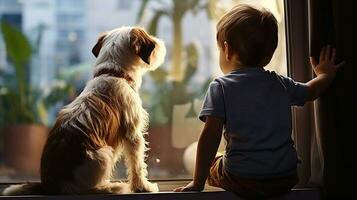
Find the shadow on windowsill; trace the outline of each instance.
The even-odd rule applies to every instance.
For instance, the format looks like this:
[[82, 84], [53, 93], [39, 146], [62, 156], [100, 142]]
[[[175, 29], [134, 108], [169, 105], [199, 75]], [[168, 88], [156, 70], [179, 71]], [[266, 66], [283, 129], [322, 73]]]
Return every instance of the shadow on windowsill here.
[[[122, 200], [134, 200], [138, 199], [149, 200], [176, 200], [180, 199], [189, 200], [216, 200], [220, 199], [227, 200], [245, 200], [232, 192], [225, 191], [219, 188], [214, 187], [206, 185], [204, 192], [188, 192], [178, 193], [172, 192], [173, 189], [182, 186], [186, 185], [189, 181], [174, 181], [154, 181], [158, 183], [161, 192], [155, 193], [139, 193], [119, 195], [55, 195], [43, 196], [39, 195], [17, 196], [10, 197], [8, 196], [0, 196], [0, 200], [7, 199], [21, 199], [42, 200], [46, 199], [53, 200], [85, 200], [112, 200], [120, 198]], [[289, 193], [280, 197], [272, 198], [270, 199], [279, 200], [298, 200], [302, 199], [307, 200], [321, 200], [320, 190], [317, 188], [298, 188], [294, 189]], [[0, 191], [7, 187], [10, 184], [0, 184]]]

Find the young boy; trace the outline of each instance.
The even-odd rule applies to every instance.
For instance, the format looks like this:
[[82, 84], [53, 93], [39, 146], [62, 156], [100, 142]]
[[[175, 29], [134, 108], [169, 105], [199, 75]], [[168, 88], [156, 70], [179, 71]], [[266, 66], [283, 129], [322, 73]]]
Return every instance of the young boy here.
[[[336, 51], [329, 46], [322, 48], [318, 64], [314, 59], [310, 59], [316, 77], [306, 83], [300, 83], [288, 78], [263, 69], [270, 61], [277, 46], [278, 38], [278, 31], [277, 22], [274, 16], [266, 10], [259, 10], [247, 5], [240, 5], [235, 7], [223, 16], [217, 24], [217, 39], [220, 55], [220, 67], [224, 75], [211, 83], [208, 89], [201, 112], [199, 117], [205, 124], [198, 142], [195, 172], [193, 181], [186, 186], [174, 190], [177, 191], [203, 191], [206, 178], [208, 184], [235, 192], [246, 197], [261, 198], [279, 195], [289, 191], [298, 182], [297, 171], [297, 154], [291, 137], [292, 129], [291, 105], [303, 106], [306, 101], [313, 101], [324, 91], [328, 88], [335, 76], [336, 69], [343, 64], [335, 64]], [[221, 137], [222, 131], [227, 142], [225, 154], [215, 158]]]

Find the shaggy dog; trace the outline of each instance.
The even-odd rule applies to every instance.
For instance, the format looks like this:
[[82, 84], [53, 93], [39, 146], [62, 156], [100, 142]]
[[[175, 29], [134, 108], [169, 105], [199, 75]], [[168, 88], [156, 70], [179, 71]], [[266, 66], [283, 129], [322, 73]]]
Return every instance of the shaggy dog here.
[[[166, 51], [164, 44], [161, 40], [149, 35], [142, 29], [138, 27], [122, 27], [108, 32], [100, 36], [92, 51], [97, 58], [94, 69], [93, 78], [88, 83], [80, 95], [72, 102], [59, 112], [55, 124], [50, 133], [43, 151], [41, 162], [41, 183], [30, 183], [19, 185], [13, 185], [5, 189], [3, 195], [46, 194], [79, 194], [102, 193], [155, 192], [159, 189], [156, 184], [150, 183], [147, 179], [147, 167], [145, 160], [146, 143], [144, 137], [148, 121], [148, 114], [143, 108], [138, 92], [142, 80], [142, 76], [145, 71], [156, 69], [163, 62]], [[129, 182], [110, 182], [115, 164], [122, 155], [125, 160]]]

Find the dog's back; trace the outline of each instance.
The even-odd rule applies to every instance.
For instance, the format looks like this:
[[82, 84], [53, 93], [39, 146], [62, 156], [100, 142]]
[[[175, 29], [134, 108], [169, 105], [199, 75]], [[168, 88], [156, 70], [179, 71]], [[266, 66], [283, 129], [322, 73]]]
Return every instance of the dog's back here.
[[[74, 101], [59, 112], [56, 123], [50, 133], [45, 147], [41, 161], [41, 180], [45, 189], [52, 193], [63, 193], [69, 190], [68, 184], [73, 183], [78, 184], [78, 170], [84, 163], [94, 159], [92, 153], [104, 147], [112, 148], [108, 151], [115, 151], [119, 143], [120, 131], [118, 130], [120, 123], [120, 119], [116, 103], [110, 97], [114, 97], [116, 93], [120, 93], [123, 91], [114, 91], [113, 88], [118, 81], [110, 77], [99, 77], [90, 81], [80, 96], [75, 99]], [[89, 185], [87, 181], [83, 189]], [[97, 184], [95, 179], [93, 184]], [[109, 154], [114, 154], [114, 152], [110, 152]]]

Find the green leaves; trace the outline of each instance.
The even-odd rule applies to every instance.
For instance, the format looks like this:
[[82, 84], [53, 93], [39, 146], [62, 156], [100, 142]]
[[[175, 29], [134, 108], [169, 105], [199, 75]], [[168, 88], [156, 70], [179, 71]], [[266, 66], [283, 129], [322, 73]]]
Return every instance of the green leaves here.
[[153, 35], [157, 35], [157, 31], [158, 23], [161, 17], [163, 16], [164, 12], [160, 11], [157, 11], [150, 22], [148, 28], [148, 32]]
[[64, 98], [70, 89], [66, 83], [61, 84], [57, 87], [53, 87], [49, 86], [49, 92], [46, 97], [43, 94], [43, 89], [31, 87], [25, 76], [26, 69], [29, 65], [31, 57], [35, 52], [27, 38], [22, 32], [5, 21], [1, 21], [1, 31], [6, 48], [7, 55], [11, 62], [11, 66], [15, 67], [15, 75], [10, 73], [8, 74], [3, 74], [3, 78], [5, 79], [4, 84], [0, 86], [0, 106], [1, 110], [0, 115], [0, 125], [5, 124], [3, 125], [26, 123], [36, 123], [47, 124], [48, 120], [47, 113], [48, 107], [59, 101], [59, 100]]
[[4, 41], [6, 45], [6, 49], [7, 53], [8, 56], [15, 65], [20, 67], [21, 66], [25, 65], [29, 60], [31, 58], [32, 50], [31, 46], [29, 42], [25, 36], [18, 30], [14, 27], [2, 20], [1, 24], [1, 28], [3, 36]]
[[0, 124], [5, 124], [24, 123], [30, 123], [34, 121], [35, 121], [35, 117], [32, 111], [25, 106], [22, 105], [20, 97], [18, 91], [11, 89], [13, 88], [6, 87], [2, 87], [1, 90], [6, 91], [1, 94], [0, 95], [0, 106], [2, 109], [0, 113], [0, 120], [1, 118]]
[[[183, 42], [182, 21], [185, 15], [189, 12], [196, 14], [201, 11], [208, 12], [208, 16], [213, 16], [216, 0], [173, 0], [169, 3], [165, 3], [161, 1], [156, 1], [155, 8], [151, 8], [154, 12], [152, 18], [148, 21], [147, 28], [149, 33], [156, 36], [160, 20], [164, 17], [168, 17], [172, 24], [173, 30], [173, 36], [171, 45], [171, 56], [172, 62], [171, 69], [166, 69], [160, 68], [150, 73], [151, 78], [154, 82], [155, 87], [154, 90], [149, 92], [148, 102], [150, 102], [149, 109], [153, 114], [151, 118], [153, 122], [158, 124], [171, 122], [173, 107], [178, 104], [185, 104], [190, 102], [194, 102], [194, 99], [202, 96], [206, 90], [211, 78], [210, 79], [199, 85], [192, 80], [197, 72], [199, 56], [199, 52], [196, 43], [191, 43], [186, 46], [185, 47]], [[144, 0], [141, 4], [137, 19], [138, 22], [142, 20], [145, 9], [148, 9], [150, 0]], [[193, 117], [197, 115], [194, 110], [193, 103], [192, 104], [189, 111], [186, 115], [186, 117]], [[175, 79], [173, 78], [181, 69], [183, 78]], [[182, 65], [186, 63], [186, 67]], [[172, 79], [168, 79], [167, 77], [171, 77]]]
[[136, 21], [137, 23], [140, 22], [143, 16], [145, 10], [150, 0], [144, 0], [140, 1], [142, 2], [140, 6], [140, 7]]
[[165, 70], [161, 68], [157, 68], [156, 70], [152, 71], [150, 71], [150, 75], [153, 80], [154, 80], [156, 85], [160, 84], [164, 84], [169, 73]]
[[1, 21], [1, 28], [3, 39], [5, 43], [7, 55], [15, 68], [16, 79], [16, 83], [17, 89], [13, 88], [7, 87], [8, 93], [3, 96], [4, 102], [1, 103], [6, 105], [6, 100], [9, 105], [3, 108], [13, 108], [8, 111], [12, 117], [8, 119], [5, 115], [4, 120], [19, 120], [21, 122], [28, 122], [34, 120], [33, 114], [29, 111], [28, 107], [31, 105], [29, 101], [30, 98], [26, 95], [29, 91], [27, 87], [26, 79], [25, 77], [26, 67], [31, 57], [32, 53], [32, 49], [30, 44], [25, 35], [19, 30], [4, 21]]
[[199, 57], [197, 43], [193, 42], [191, 42], [185, 47], [186, 57], [187, 64], [184, 77], [183, 80], [183, 82], [187, 82], [188, 83], [189, 81], [193, 76], [196, 72], [197, 70]]

